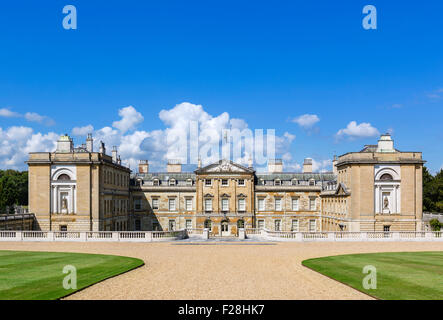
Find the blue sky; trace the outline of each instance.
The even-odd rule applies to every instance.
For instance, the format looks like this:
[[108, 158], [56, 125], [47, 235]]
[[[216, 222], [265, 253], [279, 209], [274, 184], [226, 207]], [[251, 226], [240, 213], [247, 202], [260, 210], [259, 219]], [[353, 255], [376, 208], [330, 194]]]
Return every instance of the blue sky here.
[[[427, 1], [426, 5], [413, 1], [142, 1], [52, 1], [44, 4], [33, 1], [3, 2], [0, 9], [0, 135], [2, 147], [0, 151], [0, 168], [25, 168], [26, 152], [52, 148], [54, 137], [62, 133], [72, 134], [73, 128], [92, 126], [96, 137], [121, 147], [123, 155], [135, 161], [139, 158], [162, 158], [152, 139], [170, 126], [158, 117], [161, 110], [171, 110], [185, 102], [202, 106], [201, 112], [216, 120], [226, 111], [230, 119], [243, 119], [249, 128], [274, 128], [279, 137], [291, 137], [282, 143], [280, 153], [291, 155], [287, 162], [295, 170], [305, 157], [312, 157], [319, 164], [317, 169], [327, 169], [333, 154], [360, 150], [364, 144], [376, 144], [377, 133], [392, 132], [396, 148], [406, 151], [422, 151], [432, 173], [442, 168], [443, 64], [443, 1]], [[362, 9], [367, 3], [377, 7], [377, 30], [363, 30], [362, 25]], [[67, 3], [77, 7], [78, 30], [64, 30], [62, 9]], [[314, 115], [320, 120], [310, 127], [302, 126], [292, 120], [305, 114]], [[129, 126], [122, 130], [112, 124], [126, 117], [118, 114], [127, 109]], [[82, 143], [84, 136], [75, 136], [75, 143]], [[343, 135], [338, 140], [337, 133], [346, 128]], [[347, 128], [354, 120], [357, 128]]]

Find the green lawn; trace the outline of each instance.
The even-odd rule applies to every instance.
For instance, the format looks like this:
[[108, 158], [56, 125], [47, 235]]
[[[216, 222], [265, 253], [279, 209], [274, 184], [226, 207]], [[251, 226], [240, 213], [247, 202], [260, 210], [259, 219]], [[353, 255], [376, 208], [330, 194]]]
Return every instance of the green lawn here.
[[[0, 300], [57, 299], [79, 290], [100, 281], [135, 268], [144, 264], [142, 260], [134, 258], [106, 255], [71, 253], [44, 252], [9, 251], [0, 251]], [[71, 265], [75, 267], [77, 271], [77, 289], [64, 289], [63, 284], [63, 279], [72, 273], [63, 274], [63, 270], [66, 265]]]
[[[358, 254], [334, 256], [321, 258], [309, 259], [302, 262], [303, 265], [329, 277], [346, 284], [354, 288], [380, 299], [417, 300], [443, 299], [443, 252], [397, 252], [395, 253], [386, 253]], [[377, 289], [364, 289], [362, 284], [363, 278], [368, 275], [362, 272], [365, 265], [371, 265], [376, 268], [377, 280]]]

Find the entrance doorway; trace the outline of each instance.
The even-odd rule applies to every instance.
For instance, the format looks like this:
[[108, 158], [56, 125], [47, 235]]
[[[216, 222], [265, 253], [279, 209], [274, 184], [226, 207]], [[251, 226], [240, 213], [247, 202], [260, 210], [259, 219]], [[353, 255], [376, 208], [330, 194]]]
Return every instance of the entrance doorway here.
[[222, 221], [221, 226], [221, 236], [228, 236], [230, 235], [229, 226], [229, 225], [227, 221]]

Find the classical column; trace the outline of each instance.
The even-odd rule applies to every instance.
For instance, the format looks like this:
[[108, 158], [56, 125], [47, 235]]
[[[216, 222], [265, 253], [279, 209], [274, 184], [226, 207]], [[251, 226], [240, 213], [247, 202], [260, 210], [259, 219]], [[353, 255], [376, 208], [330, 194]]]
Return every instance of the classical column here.
[[74, 212], [74, 187], [72, 184], [70, 187], [70, 194], [71, 198], [70, 203], [69, 213], [73, 214]]
[[380, 187], [377, 185], [375, 189], [375, 211], [376, 213], [380, 213], [379, 205], [380, 199], [379, 201], [380, 193]]
[[76, 212], [76, 195], [77, 197], [76, 190], [76, 185], [73, 185], [73, 200], [72, 204], [73, 210], [74, 215]]
[[59, 201], [60, 200], [59, 197], [59, 186], [57, 185], [55, 189], [55, 195], [56, 205], [55, 212], [58, 213], [59, 213], [60, 204]]
[[56, 211], [56, 204], [55, 189], [55, 185], [51, 185], [51, 213], [55, 213]]

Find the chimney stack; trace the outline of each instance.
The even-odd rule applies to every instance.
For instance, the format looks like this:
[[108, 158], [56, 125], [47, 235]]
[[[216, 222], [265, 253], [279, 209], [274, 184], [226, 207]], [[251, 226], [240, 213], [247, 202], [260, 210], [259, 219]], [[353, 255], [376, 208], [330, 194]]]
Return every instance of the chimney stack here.
[[378, 142], [377, 148], [376, 152], [384, 153], [388, 153], [395, 152], [394, 146], [394, 142], [392, 139], [390, 134], [388, 133], [384, 134], [382, 134]]
[[306, 158], [305, 160], [304, 158], [303, 169], [303, 173], [311, 173], [313, 172], [312, 167], [312, 159], [310, 158]]
[[93, 152], [93, 143], [92, 134], [90, 133], [88, 133], [86, 141], [86, 150], [89, 152]]
[[67, 134], [63, 135], [62, 135], [57, 142], [57, 147], [56, 152], [59, 153], [70, 153], [74, 151], [73, 142], [72, 138]]
[[201, 159], [199, 156], [198, 161], [197, 168], [200, 169], [201, 167], [201, 163], [202, 165], [201, 160]]
[[106, 152], [105, 143], [102, 141], [100, 141], [100, 145], [99, 152], [102, 154], [106, 154]]
[[113, 146], [112, 153], [112, 160], [115, 164], [117, 161], [117, 147], [115, 146]]
[[121, 158], [119, 154], [118, 156], [117, 162], [120, 166], [121, 164]]
[[271, 159], [273, 160], [268, 160], [268, 172], [270, 173], [283, 172], [283, 164], [281, 159]]
[[149, 165], [148, 160], [140, 160], [139, 163], [139, 167], [138, 165], [139, 170], [138, 170], [140, 174], [144, 174], [149, 172]]
[[181, 171], [181, 165], [180, 160], [168, 160], [167, 168], [167, 172], [170, 173], [180, 173]]
[[251, 169], [253, 168], [253, 161], [251, 157], [250, 157], [248, 161], [248, 168]]
[[334, 155], [334, 158], [332, 162], [332, 166], [333, 174], [336, 175], [337, 175], [338, 171], [337, 172], [337, 167], [336, 167], [338, 160], [337, 161], [337, 157], [338, 156]]

